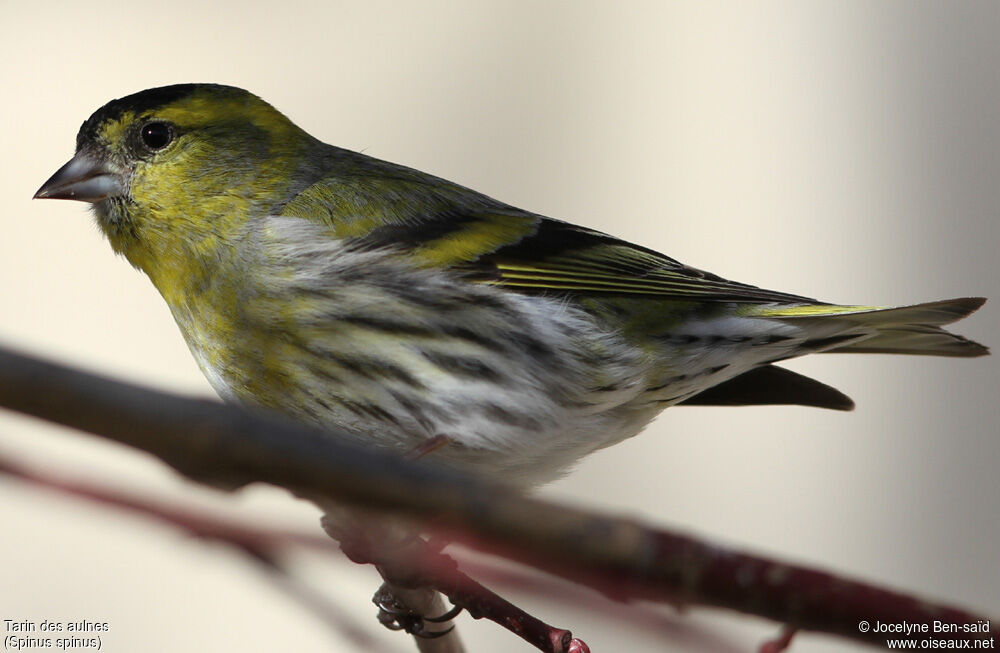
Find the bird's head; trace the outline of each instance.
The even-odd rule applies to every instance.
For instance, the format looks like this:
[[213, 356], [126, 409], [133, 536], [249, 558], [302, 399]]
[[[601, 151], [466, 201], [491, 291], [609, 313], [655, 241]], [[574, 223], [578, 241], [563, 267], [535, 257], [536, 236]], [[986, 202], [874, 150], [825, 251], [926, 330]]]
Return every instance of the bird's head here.
[[77, 135], [75, 156], [55, 173], [35, 194], [35, 198], [74, 199], [91, 203], [100, 226], [117, 251], [148, 273], [166, 251], [193, 253], [216, 246], [250, 217], [277, 212], [301, 184], [302, 171], [318, 142], [261, 99], [242, 89], [212, 84], [182, 84], [146, 90], [106, 103], [84, 122]]

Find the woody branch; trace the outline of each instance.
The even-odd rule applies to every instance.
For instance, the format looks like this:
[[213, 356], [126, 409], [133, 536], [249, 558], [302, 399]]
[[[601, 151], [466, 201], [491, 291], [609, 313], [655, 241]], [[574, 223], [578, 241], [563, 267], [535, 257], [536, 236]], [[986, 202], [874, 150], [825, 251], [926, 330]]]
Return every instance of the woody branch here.
[[[884, 635], [859, 629], [860, 621], [941, 623], [963, 626], [987, 620], [987, 616], [838, 576], [706, 543], [693, 537], [648, 526], [634, 521], [531, 498], [466, 474], [349, 445], [323, 432], [272, 416], [252, 414], [237, 407], [150, 390], [0, 349], [0, 406], [76, 428], [152, 453], [189, 478], [216, 486], [237, 487], [255, 482], [270, 483], [309, 497], [323, 497], [387, 515], [405, 518], [440, 536], [549, 571], [623, 601], [636, 599], [724, 608], [771, 619], [797, 629], [828, 633], [883, 646]], [[941, 633], [940, 639], [967, 639], [967, 633]], [[1000, 634], [995, 626], [988, 635]]]

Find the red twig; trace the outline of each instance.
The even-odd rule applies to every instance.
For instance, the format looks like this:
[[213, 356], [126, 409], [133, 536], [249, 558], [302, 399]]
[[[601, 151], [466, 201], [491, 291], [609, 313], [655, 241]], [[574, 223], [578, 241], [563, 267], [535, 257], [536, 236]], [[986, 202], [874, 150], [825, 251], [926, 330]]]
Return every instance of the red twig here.
[[788, 649], [797, 631], [795, 628], [785, 628], [775, 639], [764, 642], [759, 649], [759, 653], [782, 653]]
[[[201, 538], [213, 540], [250, 552], [282, 552], [294, 547], [323, 553], [340, 555], [340, 549], [327, 537], [285, 530], [269, 526], [251, 526], [199, 510], [195, 510], [149, 497], [142, 497], [133, 492], [38, 471], [0, 455], [0, 472], [36, 486], [166, 523]], [[574, 605], [619, 623], [629, 623], [646, 630], [659, 632], [675, 641], [686, 641], [699, 650], [732, 651], [737, 650], [712, 634], [641, 605], [615, 602], [597, 593], [582, 591], [571, 583], [536, 571], [524, 570], [471, 556], [468, 552], [452, 551], [450, 555], [467, 575], [520, 592]], [[301, 596], [308, 588], [292, 588], [295, 579], [286, 573], [287, 579], [282, 581], [282, 589]], [[338, 620], [316, 600], [309, 608], [332, 621]], [[448, 543], [433, 540], [428, 544], [438, 550]], [[586, 650], [570, 640], [566, 650]], [[481, 600], [478, 609], [490, 614], [490, 607]], [[475, 603], [474, 597], [467, 597], [467, 603]], [[536, 628], [541, 640], [546, 634]], [[455, 589], [456, 600], [463, 601]]]
[[8, 456], [0, 455], [0, 472], [40, 487], [148, 517], [170, 524], [200, 538], [215, 540], [252, 551], [272, 552], [287, 546], [293, 546], [336, 551], [335, 545], [327, 539], [274, 528], [258, 528], [244, 525], [228, 519], [181, 507], [174, 504], [147, 497], [143, 497], [85, 481], [75, 480], [41, 472], [11, 460]]
[[[691, 537], [645, 527], [620, 519], [614, 539], [634, 548], [636, 539], [643, 542], [642, 568], [620, 564], [617, 556], [596, 550], [588, 566], [566, 565], [553, 554], [558, 542], [539, 542], [536, 549], [515, 551], [494, 539], [482, 540], [457, 531], [452, 538], [471, 547], [536, 566], [567, 579], [594, 588], [614, 600], [624, 602], [636, 600], [667, 601], [678, 606], [704, 603], [709, 596], [713, 605], [751, 614], [776, 615], [793, 630], [812, 630], [834, 634], [882, 646], [892, 637], [861, 624], [942, 624], [942, 632], [934, 633], [935, 640], [960, 644], [974, 637], [996, 643], [1000, 634], [997, 622], [980, 614], [821, 571], [718, 546]], [[575, 542], [588, 541], [588, 524], [582, 523], [565, 536]], [[974, 631], [971, 635], [967, 628], [988, 623], [988, 632]], [[594, 522], [593, 526], [608, 534], [607, 525]], [[543, 558], [537, 553], [544, 548], [551, 554]]]
[[575, 583], [530, 569], [523, 569], [497, 563], [491, 560], [483, 560], [481, 556], [472, 556], [460, 549], [449, 553], [457, 559], [460, 568], [473, 577], [488, 580], [490, 584], [554, 601], [573, 604], [575, 608], [587, 611], [605, 620], [610, 620], [624, 627], [627, 624], [639, 629], [658, 634], [675, 644], [705, 653], [734, 653], [745, 650], [745, 646], [726, 639], [713, 630], [706, 629], [695, 622], [684, 618], [675, 610], [668, 613], [656, 606], [652, 606], [639, 602], [620, 602], [598, 592], [584, 591]]
[[265, 571], [273, 584], [310, 612], [316, 615], [342, 637], [364, 651], [390, 651], [350, 617], [323, 597], [299, 582], [279, 561], [279, 550], [292, 546], [337, 550], [330, 541], [287, 531], [249, 527], [218, 517], [200, 513], [148, 498], [142, 498], [86, 482], [62, 478], [42, 473], [12, 461], [7, 456], [0, 456], [0, 472], [36, 486], [102, 505], [157, 519], [200, 538], [212, 540], [229, 546], [254, 562], [256, 567]]
[[[159, 520], [202, 538], [226, 544], [246, 554], [268, 573], [280, 588], [336, 629], [340, 634], [363, 650], [379, 650], [378, 642], [328, 602], [294, 580], [278, 561], [279, 551], [290, 546], [303, 547], [331, 552], [338, 550], [331, 540], [278, 529], [253, 527], [149, 498], [143, 498], [87, 482], [62, 478], [34, 470], [0, 455], [0, 472], [40, 487]], [[378, 540], [376, 524], [369, 524], [365, 538], [357, 537], [343, 549], [355, 563], [377, 565], [389, 579], [404, 585], [432, 587], [446, 595], [456, 605], [463, 607], [473, 618], [493, 621], [546, 653], [585, 653], [589, 650], [584, 642], [573, 638], [569, 631], [552, 627], [522, 610], [458, 570], [456, 560], [420, 540], [410, 540], [413, 549], [407, 553], [396, 548], [376, 555], [376, 548], [366, 542]]]
[[350, 505], [373, 513], [390, 514], [483, 550], [508, 557], [595, 588], [619, 600], [642, 599], [719, 607], [768, 618], [801, 629], [827, 633], [884, 646], [887, 634], [869, 625], [940, 624], [947, 630], [934, 632], [937, 642], [995, 641], [1000, 629], [987, 616], [804, 567], [794, 566], [625, 519], [537, 499], [459, 471], [350, 445], [348, 434], [311, 428], [275, 416], [141, 388], [0, 348], [0, 405], [83, 430], [150, 452], [194, 480], [233, 488], [260, 481], [287, 488], [316, 501]]
[[340, 540], [342, 549], [352, 561], [376, 565], [386, 582], [404, 587], [431, 587], [448, 597], [453, 604], [462, 608], [476, 619], [484, 618], [500, 625], [540, 650], [549, 653], [568, 653], [572, 650], [581, 653], [588, 650], [582, 641], [574, 639], [569, 631], [551, 626], [509, 602], [459, 570], [456, 560], [422, 538], [414, 536], [403, 542], [392, 543], [393, 538], [385, 536], [375, 523], [365, 523], [363, 532], [345, 532], [341, 524], [327, 526], [327, 530]]

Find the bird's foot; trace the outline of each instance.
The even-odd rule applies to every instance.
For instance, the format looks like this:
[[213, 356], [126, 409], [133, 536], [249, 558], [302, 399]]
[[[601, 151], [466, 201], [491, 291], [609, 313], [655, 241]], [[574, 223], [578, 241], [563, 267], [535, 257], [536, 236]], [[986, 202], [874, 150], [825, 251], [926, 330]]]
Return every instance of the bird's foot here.
[[383, 584], [376, 592], [372, 600], [379, 609], [378, 616], [379, 622], [388, 629], [396, 631], [401, 630], [413, 636], [428, 639], [438, 638], [448, 634], [454, 629], [455, 625], [443, 630], [427, 630], [427, 623], [439, 624], [448, 622], [462, 612], [462, 607], [456, 606], [438, 617], [428, 617], [415, 613], [398, 599], [387, 584]]

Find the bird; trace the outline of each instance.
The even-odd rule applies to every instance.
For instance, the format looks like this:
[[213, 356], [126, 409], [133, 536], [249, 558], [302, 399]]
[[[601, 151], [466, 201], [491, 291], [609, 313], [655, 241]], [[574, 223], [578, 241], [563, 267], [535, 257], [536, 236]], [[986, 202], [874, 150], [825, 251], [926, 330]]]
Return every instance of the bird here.
[[676, 405], [799, 405], [838, 410], [853, 409], [852, 399], [825, 384], [776, 364], [811, 352], [888, 353], [972, 357], [988, 354], [986, 347], [942, 328], [976, 311], [986, 299], [966, 297], [902, 306], [843, 305], [735, 282], [598, 231], [523, 210], [439, 177], [319, 141], [261, 98], [236, 87], [201, 83], [152, 88], [110, 101], [81, 124], [73, 157], [43, 184], [34, 197], [86, 201], [114, 251], [148, 276], [167, 304], [197, 364], [222, 399], [329, 429], [332, 437], [403, 455], [437, 441], [427, 457], [507, 484], [530, 488], [560, 477], [585, 455], [640, 433], [661, 410]]

